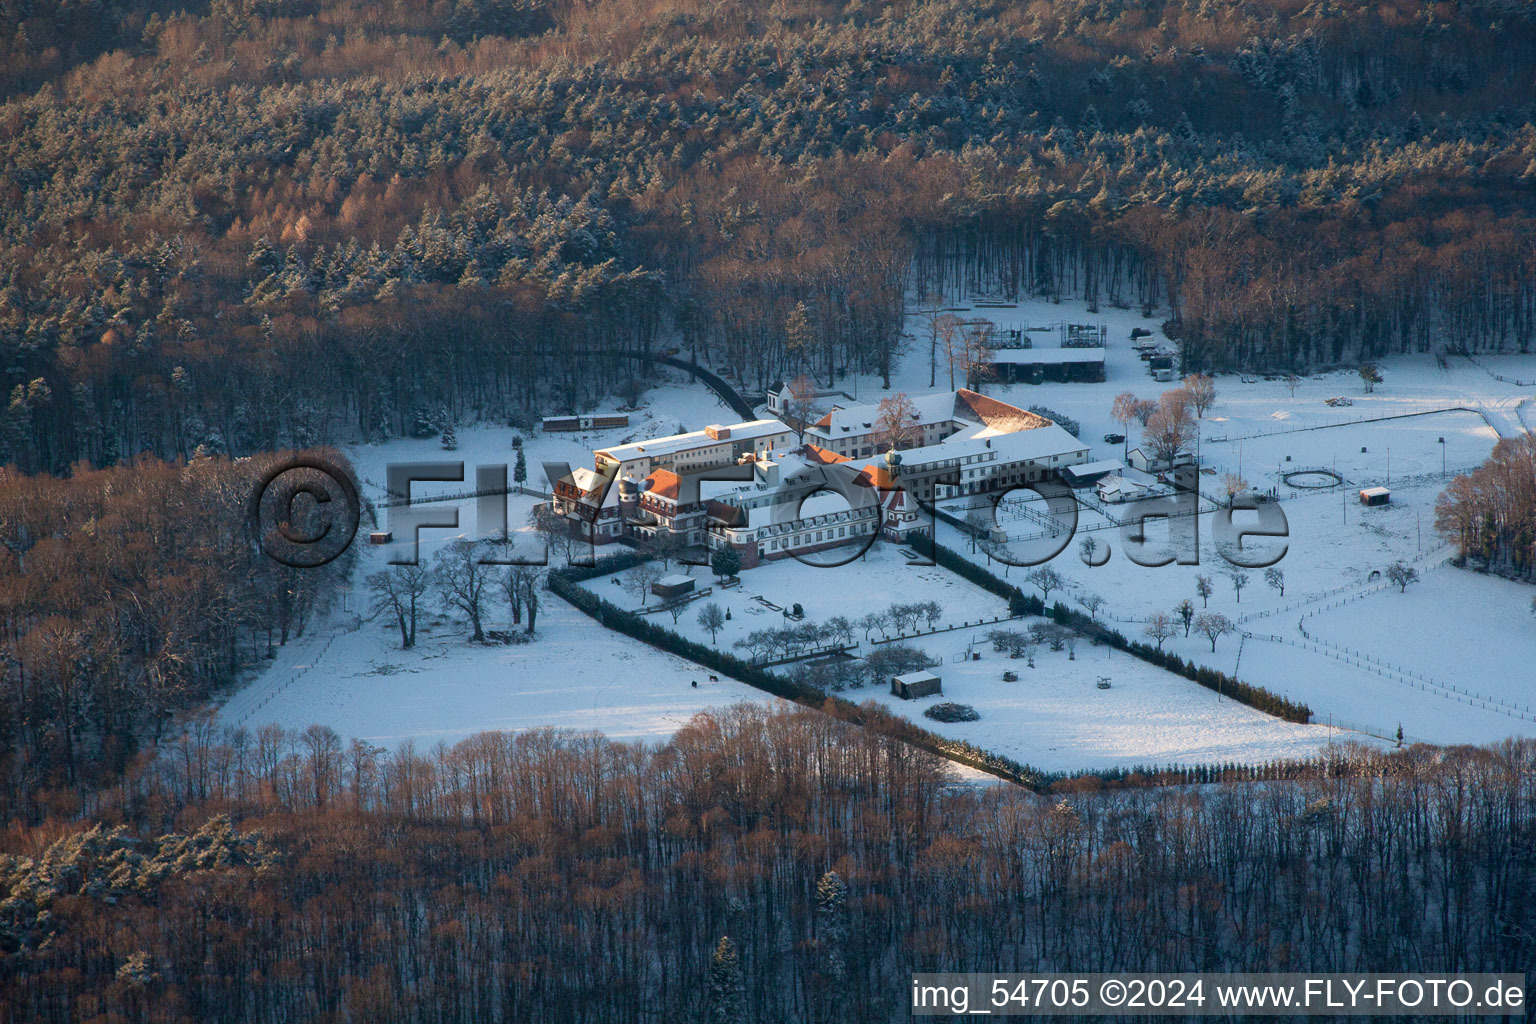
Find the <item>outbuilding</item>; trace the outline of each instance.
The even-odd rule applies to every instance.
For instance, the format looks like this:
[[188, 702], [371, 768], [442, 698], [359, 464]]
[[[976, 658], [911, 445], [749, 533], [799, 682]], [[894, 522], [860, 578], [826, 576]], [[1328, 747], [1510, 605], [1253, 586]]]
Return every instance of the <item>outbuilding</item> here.
[[697, 582], [694, 578], [680, 574], [672, 574], [663, 577], [654, 582], [651, 587], [652, 594], [667, 600], [679, 598], [694, 591]]
[[891, 694], [904, 699], [911, 699], [942, 694], [941, 679], [937, 674], [929, 671], [921, 671], [891, 677]]
[[1388, 488], [1379, 486], [1359, 490], [1360, 504], [1367, 506], [1381, 506], [1389, 504], [1391, 499], [1391, 493]]

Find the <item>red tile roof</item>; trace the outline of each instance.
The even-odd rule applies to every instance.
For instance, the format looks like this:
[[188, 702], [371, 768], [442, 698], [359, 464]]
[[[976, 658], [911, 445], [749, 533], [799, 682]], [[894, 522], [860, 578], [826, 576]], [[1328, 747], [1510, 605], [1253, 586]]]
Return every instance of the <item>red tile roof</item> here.
[[805, 458], [809, 461], [824, 465], [852, 461], [846, 457], [811, 443], [806, 443], [803, 448]]
[[956, 416], [965, 416], [967, 412], [986, 426], [1003, 433], [1009, 433], [1051, 425], [1051, 421], [1041, 416], [967, 389], [959, 389], [956, 393]]
[[664, 469], [657, 469], [651, 473], [644, 483], [644, 488], [647, 492], [659, 497], [675, 500], [679, 495], [680, 479], [676, 474]]

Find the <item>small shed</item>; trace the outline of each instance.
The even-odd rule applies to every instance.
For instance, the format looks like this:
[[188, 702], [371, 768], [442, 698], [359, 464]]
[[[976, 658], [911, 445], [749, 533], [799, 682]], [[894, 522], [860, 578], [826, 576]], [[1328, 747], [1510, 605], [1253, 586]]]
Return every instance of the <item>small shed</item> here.
[[1146, 476], [1133, 470], [1127, 470], [1122, 473], [1112, 474], [1101, 479], [1097, 485], [1097, 493], [1100, 500], [1106, 503], [1118, 503], [1134, 500], [1147, 495], [1150, 485], [1132, 476], [1133, 473], [1140, 478]]
[[379, 545], [391, 543], [393, 539], [392, 531], [370, 531], [369, 538], [370, 544]]
[[1110, 474], [1126, 469], [1125, 464], [1118, 460], [1102, 460], [1061, 468], [1060, 473], [1063, 480], [1074, 490], [1092, 486]]
[[663, 577], [654, 582], [651, 587], [652, 594], [668, 600], [678, 598], [694, 591], [697, 582], [694, 578], [680, 574], [672, 574]]
[[942, 694], [941, 679], [937, 674], [929, 671], [921, 671], [891, 677], [891, 694], [904, 699], [914, 699], [922, 697]]
[[1366, 506], [1382, 506], [1390, 503], [1391, 493], [1387, 487], [1374, 487], [1361, 489], [1359, 493], [1360, 503]]

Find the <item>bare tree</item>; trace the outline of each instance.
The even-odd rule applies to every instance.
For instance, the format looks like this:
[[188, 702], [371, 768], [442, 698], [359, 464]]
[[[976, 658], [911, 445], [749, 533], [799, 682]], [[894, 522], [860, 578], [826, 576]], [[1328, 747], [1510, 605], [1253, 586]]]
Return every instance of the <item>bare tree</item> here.
[[682, 535], [669, 529], [659, 528], [653, 534], [640, 542], [637, 546], [655, 558], [660, 559], [665, 570], [670, 570], [671, 562], [680, 560], [689, 546]]
[[1149, 617], [1143, 629], [1143, 634], [1154, 641], [1159, 652], [1165, 641], [1177, 635], [1178, 627], [1173, 618], [1164, 612], [1156, 612]]
[[1400, 560], [1388, 566], [1385, 573], [1389, 581], [1400, 587], [1400, 593], [1405, 592], [1408, 585], [1418, 581], [1419, 575], [1417, 569]]
[[1250, 580], [1250, 575], [1238, 567], [1234, 567], [1227, 570], [1228, 577], [1233, 587], [1236, 598], [1236, 603], [1240, 603], [1241, 590], [1247, 585]]
[[818, 409], [815, 398], [816, 384], [808, 375], [801, 374], [786, 385], [786, 400], [784, 404], [784, 421], [796, 431], [798, 440], [803, 442], [805, 429], [817, 418]]
[[1190, 415], [1190, 405], [1188, 395], [1181, 387], [1164, 393], [1158, 401], [1156, 409], [1149, 417], [1145, 425], [1145, 439], [1156, 459], [1169, 463], [1188, 448], [1194, 437], [1194, 422]]
[[1211, 644], [1211, 651], [1215, 652], [1217, 642], [1220, 637], [1234, 632], [1235, 627], [1227, 617], [1220, 613], [1202, 613], [1194, 619], [1194, 630], [1209, 640]]
[[501, 580], [501, 587], [511, 610], [513, 624], [521, 624], [525, 610], [527, 618], [525, 632], [534, 632], [537, 613], [540, 605], [539, 595], [544, 576], [543, 570], [536, 566], [508, 566], [508, 571]]
[[1276, 566], [1267, 567], [1264, 574], [1265, 581], [1268, 586], [1278, 591], [1280, 597], [1284, 597], [1285, 581], [1285, 575], [1283, 571]]
[[480, 561], [481, 552], [478, 544], [460, 538], [452, 543], [440, 553], [434, 564], [432, 577], [444, 601], [464, 614], [472, 631], [472, 642], [483, 642], [482, 612], [484, 588], [489, 581], [492, 567]]
[[1096, 620], [1097, 611], [1106, 603], [1104, 598], [1100, 595], [1092, 593], [1084, 593], [1078, 597], [1078, 603], [1089, 611], [1091, 619]]
[[924, 296], [924, 303], [932, 308], [927, 314], [926, 329], [930, 347], [930, 387], [936, 386], [936, 377], [937, 355], [941, 346], [947, 349], [949, 340], [959, 329], [963, 322], [953, 314], [942, 311], [939, 307], [943, 300], [942, 294], [934, 292]]
[[838, 615], [829, 619], [826, 624], [829, 637], [836, 642], [846, 646], [853, 643], [855, 625], [845, 616]]
[[1289, 390], [1290, 395], [1294, 398], [1300, 379], [1298, 375], [1294, 373], [1286, 373], [1284, 381]]
[[978, 540], [991, 540], [990, 534], [995, 522], [993, 510], [985, 505], [970, 508], [966, 514], [967, 532], [970, 536], [972, 553], [976, 553]]
[[880, 400], [873, 430], [877, 449], [888, 449], [892, 448], [901, 449], [911, 445], [918, 430], [918, 410], [909, 397], [902, 391]]
[[533, 507], [529, 514], [529, 522], [533, 529], [543, 537], [552, 555], [557, 556], [560, 561], [569, 563], [576, 543], [577, 525], [557, 513], [550, 502], [540, 502]]
[[1202, 373], [1187, 375], [1183, 381], [1183, 390], [1188, 393], [1190, 402], [1195, 411], [1197, 417], [1202, 418], [1204, 414], [1214, 403], [1217, 394], [1214, 379]]
[[980, 388], [984, 381], [991, 379], [994, 374], [993, 365], [993, 343], [995, 332], [995, 324], [988, 320], [980, 320], [971, 324], [964, 333], [964, 344], [961, 353], [961, 363], [967, 387], [974, 390]]
[[416, 639], [418, 602], [429, 588], [432, 579], [422, 564], [409, 565], [397, 565], [368, 575], [366, 580], [374, 599], [373, 605], [376, 611], [386, 612], [394, 618], [400, 631], [403, 650], [414, 646]]
[[1211, 576], [1201, 574], [1197, 575], [1196, 586], [1197, 595], [1202, 597], [1202, 608], [1208, 607], [1208, 601], [1214, 590], [1213, 580]]
[[717, 642], [718, 632], [723, 628], [725, 621], [723, 611], [718, 603], [710, 602], [701, 609], [697, 619], [699, 626], [711, 634], [711, 644]]
[[1056, 570], [1049, 566], [1042, 566], [1031, 571], [1026, 577], [1026, 581], [1040, 590], [1043, 604], [1048, 602], [1051, 591], [1063, 587], [1067, 580]]
[[1227, 472], [1221, 476], [1221, 484], [1227, 505], [1232, 506], [1236, 496], [1249, 490], [1251, 486], [1247, 480], [1235, 473]]
[[644, 562], [630, 570], [627, 580], [627, 587], [641, 602], [642, 606], [645, 606], [651, 593], [651, 586], [665, 575], [663, 570], [652, 562]]
[[1115, 396], [1110, 413], [1112, 420], [1120, 426], [1127, 439], [1123, 441], [1123, 457], [1128, 449], [1129, 424], [1138, 419], [1138, 406], [1140, 401], [1132, 392], [1126, 391]]

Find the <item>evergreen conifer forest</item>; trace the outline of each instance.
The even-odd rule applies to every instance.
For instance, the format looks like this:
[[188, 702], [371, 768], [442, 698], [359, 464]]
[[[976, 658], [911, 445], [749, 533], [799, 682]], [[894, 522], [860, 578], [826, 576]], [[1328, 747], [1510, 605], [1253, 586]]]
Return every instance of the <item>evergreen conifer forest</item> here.
[[898, 342], [904, 290], [1062, 296], [1168, 312], [1188, 369], [1303, 370], [1397, 352], [1528, 350], [1536, 331], [1532, 9], [1520, 0], [1257, 0], [823, 3], [683, 2], [218, 0], [208, 5], [3, 2], [0, 9], [0, 331], [5, 388], [0, 458], [29, 470], [62, 471], [81, 458], [102, 466], [147, 450], [165, 457], [399, 435], [440, 409], [527, 420], [543, 399], [570, 409], [624, 384], [635, 364], [592, 355], [673, 345], [737, 369], [750, 387], [807, 370], [888, 372]]

